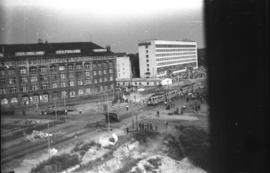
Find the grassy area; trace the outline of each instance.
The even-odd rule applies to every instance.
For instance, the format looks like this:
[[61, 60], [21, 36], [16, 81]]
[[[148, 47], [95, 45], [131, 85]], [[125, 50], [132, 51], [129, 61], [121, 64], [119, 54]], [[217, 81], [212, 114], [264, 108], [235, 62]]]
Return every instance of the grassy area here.
[[51, 157], [50, 159], [43, 162], [42, 162], [30, 171], [32, 172], [30, 173], [55, 173], [60, 172], [64, 170], [73, 166], [74, 166], [79, 163], [79, 160], [78, 155], [74, 154], [74, 155], [64, 153], [64, 154], [56, 156]]

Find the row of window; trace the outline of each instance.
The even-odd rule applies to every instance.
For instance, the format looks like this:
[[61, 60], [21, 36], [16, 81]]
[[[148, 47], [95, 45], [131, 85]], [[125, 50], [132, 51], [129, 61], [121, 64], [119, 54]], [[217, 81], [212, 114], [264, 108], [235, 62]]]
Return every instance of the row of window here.
[[[83, 68], [82, 64], [76, 64], [75, 66], [72, 64], [68, 65], [67, 64], [67, 68], [65, 65], [55, 66], [57, 65], [51, 65], [50, 67], [50, 71], [62, 71], [66, 70], [66, 67], [68, 70], [72, 70], [76, 69], [79, 70], [83, 69]], [[48, 68], [46, 67], [30, 67], [29, 70], [30, 73], [37, 73], [39, 69], [39, 72], [44, 73], [48, 72]], [[107, 63], [94, 63], [93, 66], [94, 69], [98, 67], [101, 68], [108, 68], [108, 67]], [[27, 74], [27, 68], [25, 67], [23, 67], [19, 69], [20, 74]], [[14, 68], [10, 67], [8, 71], [8, 74], [11, 75], [15, 75], [15, 71], [16, 71]], [[85, 69], [92, 69], [92, 63], [85, 63], [84, 66]], [[0, 75], [2, 76], [6, 75], [6, 73], [4, 69], [1, 69], [0, 71]], [[109, 64], [109, 67], [112, 67], [113, 65], [113, 63], [111, 61]]]
[[171, 61], [169, 61], [165, 62], [157, 63], [158, 66], [160, 66], [167, 65], [165, 66], [170, 65], [175, 65], [179, 63], [184, 63], [182, 62], [187, 63], [188, 63], [196, 61], [196, 58], [188, 60], [186, 60]]
[[[132, 82], [132, 86], [133, 85], [137, 86], [141, 85], [145, 85], [149, 86], [151, 84], [152, 85], [155, 83], [153, 82], [148, 83], [150, 82]], [[117, 85], [120, 86], [127, 86], [131, 85], [131, 83], [129, 82], [117, 82]]]
[[[28, 65], [26, 64], [35, 65], [45, 64], [56, 63], [73, 63], [85, 61], [87, 63], [92, 63], [92, 62], [96, 63], [100, 63], [95, 61], [96, 58], [98, 60], [96, 61], [104, 60], [109, 63], [113, 62], [111, 61], [113, 60], [108, 60], [108, 57], [78, 57], [60, 58], [54, 58], [40, 57], [38, 58], [29, 59], [25, 60], [13, 61], [8, 61], [4, 62], [4, 65], [7, 66]], [[89, 62], [89, 59], [94, 59], [94, 61], [91, 61]]]
[[179, 55], [183, 55], [192, 54], [193, 55], [197, 53], [198, 52], [190, 51], [189, 52], [179, 53], [170, 53], [156, 54], [157, 57], [170, 56]]
[[156, 52], [176, 52], [185, 51], [183, 52], [188, 51], [196, 51], [196, 49], [156, 49]]
[[159, 48], [179, 48], [192, 47], [196, 47], [196, 45], [170, 45], [156, 44], [156, 47]]
[[[98, 88], [92, 88], [78, 89], [76, 92], [75, 90], [71, 91], [62, 91], [59, 93], [54, 92], [52, 96], [53, 98], [57, 98], [60, 93], [60, 98], [67, 98], [68, 96], [71, 98], [78, 96], [86, 95], [94, 93], [96, 93], [99, 88], [99, 91], [106, 91], [109, 89], [113, 89], [115, 85], [111, 84], [111, 85], [101, 86], [97, 89]], [[36, 94], [32, 96], [23, 96], [21, 102], [22, 104], [26, 105], [31, 104], [44, 103], [49, 102], [49, 94], [42, 94], [40, 95]], [[17, 97], [14, 97], [10, 99], [10, 100], [6, 98], [1, 99], [1, 105], [10, 104], [8, 103], [14, 104], [19, 102]]]
[[[49, 84], [39, 84], [41, 85], [35, 84], [33, 84], [29, 87], [25, 85], [21, 86], [21, 91], [23, 92], [32, 91], [36, 91], [40, 89], [43, 90], [49, 89]], [[52, 88], [54, 89], [58, 88], [71, 87], [75, 86], [76, 81], [69, 81], [68, 86], [66, 82], [54, 83], [52, 83]], [[101, 83], [106, 82], [113, 81], [113, 77], [111, 75], [109, 78], [105, 77], [104, 78], [94, 79], [94, 83]], [[91, 79], [87, 79], [87, 80], [79, 80], [77, 81], [77, 85], [79, 86], [92, 84], [92, 80]], [[8, 93], [8, 89], [6, 88], [0, 88], [0, 95], [3, 95]], [[16, 87], [10, 87], [9, 90], [10, 93], [13, 94], [14, 94], [18, 92]]]
[[[0, 78], [0, 83], [1, 85], [5, 85], [6, 83], [11, 84], [15, 84], [16, 82], [16, 77], [11, 77], [11, 78], [7, 80], [3, 78], [1, 80]], [[93, 71], [93, 75], [96, 76], [97, 74], [101, 75], [105, 75], [107, 74], [107, 70], [102, 70], [104, 71], [98, 70], [100, 71]], [[47, 81], [49, 80], [49, 76], [47, 75], [40, 75], [39, 77], [40, 81]], [[30, 82], [37, 82], [38, 80], [38, 76], [30, 76], [29, 79]], [[28, 77], [24, 76], [19, 78], [22, 83], [28, 83]], [[75, 72], [76, 78], [81, 78], [83, 77], [83, 73], [81, 72]], [[52, 74], [51, 76], [51, 80], [58, 80], [58, 74]], [[60, 75], [60, 79], [64, 79], [63, 80], [67, 78], [67, 75], [62, 73]], [[91, 72], [87, 71], [85, 73], [86, 78], [87, 77], [91, 77]], [[74, 78], [74, 73], [69, 73], [69, 75], [68, 75], [70, 79], [73, 78]], [[111, 69], [109, 69], [109, 73], [112, 74], [113, 72], [113, 70]]]
[[162, 61], [165, 62], [163, 61], [177, 60], [186, 58], [190, 59], [191, 58], [195, 58], [196, 60], [196, 56], [194, 55], [187, 55], [185, 56], [181, 56], [171, 57], [161, 58], [157, 58], [157, 61]]

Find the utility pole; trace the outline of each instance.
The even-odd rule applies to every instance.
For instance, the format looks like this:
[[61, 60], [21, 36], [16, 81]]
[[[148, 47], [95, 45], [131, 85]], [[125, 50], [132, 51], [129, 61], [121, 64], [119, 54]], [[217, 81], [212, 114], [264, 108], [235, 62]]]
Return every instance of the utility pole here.
[[[48, 135], [48, 149], [49, 159], [50, 157], [50, 147], [51, 149], [50, 144], [50, 136]], [[49, 134], [49, 121], [48, 123], [48, 132]]]
[[107, 99], [107, 109], [108, 123], [108, 133], [110, 130], [110, 123], [109, 110], [108, 96], [108, 93], [106, 93]]
[[65, 90], [64, 97], [64, 104], [65, 118], [66, 122], [67, 120], [67, 114], [68, 112], [66, 108], [66, 98], [65, 100], [66, 96], [66, 92]]
[[56, 101], [56, 97], [54, 100], [55, 112], [56, 120], [57, 122], [57, 112]]

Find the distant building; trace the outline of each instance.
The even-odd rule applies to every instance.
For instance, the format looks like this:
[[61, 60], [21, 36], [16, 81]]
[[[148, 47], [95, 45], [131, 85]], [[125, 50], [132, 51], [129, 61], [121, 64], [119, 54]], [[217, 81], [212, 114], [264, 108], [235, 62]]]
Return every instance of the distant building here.
[[127, 87], [132, 86], [139, 87], [156, 86], [160, 85], [161, 81], [161, 79], [155, 78], [134, 78], [130, 79], [117, 79], [117, 86], [120, 87]]
[[172, 41], [154, 40], [148, 41], [142, 42], [138, 44], [140, 73], [140, 77], [144, 78], [155, 77], [161, 77], [170, 76], [171, 74], [175, 74], [184, 71], [187, 67], [191, 67], [198, 68], [197, 51], [197, 43], [193, 41]]
[[132, 77], [131, 66], [130, 58], [129, 57], [125, 55], [119, 56], [117, 54], [116, 63], [117, 75], [117, 79], [131, 78]]
[[77, 42], [73, 43], [48, 43], [26, 44], [18, 44], [0, 45], [0, 92], [1, 106], [6, 105], [29, 106], [33, 105], [48, 104], [54, 103], [54, 101], [69, 101], [80, 97], [94, 95], [98, 93], [110, 90], [115, 87], [116, 70], [115, 69], [115, 55], [111, 52], [91, 42]]

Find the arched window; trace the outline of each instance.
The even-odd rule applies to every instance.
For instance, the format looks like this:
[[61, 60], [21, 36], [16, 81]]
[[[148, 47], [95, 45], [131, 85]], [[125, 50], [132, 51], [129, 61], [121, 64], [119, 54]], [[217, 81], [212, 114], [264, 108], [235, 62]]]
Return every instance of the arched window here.
[[18, 99], [15, 97], [13, 98], [11, 98], [11, 103], [18, 103]]
[[8, 99], [4, 98], [2, 99], [1, 100], [1, 105], [9, 104], [8, 103]]

